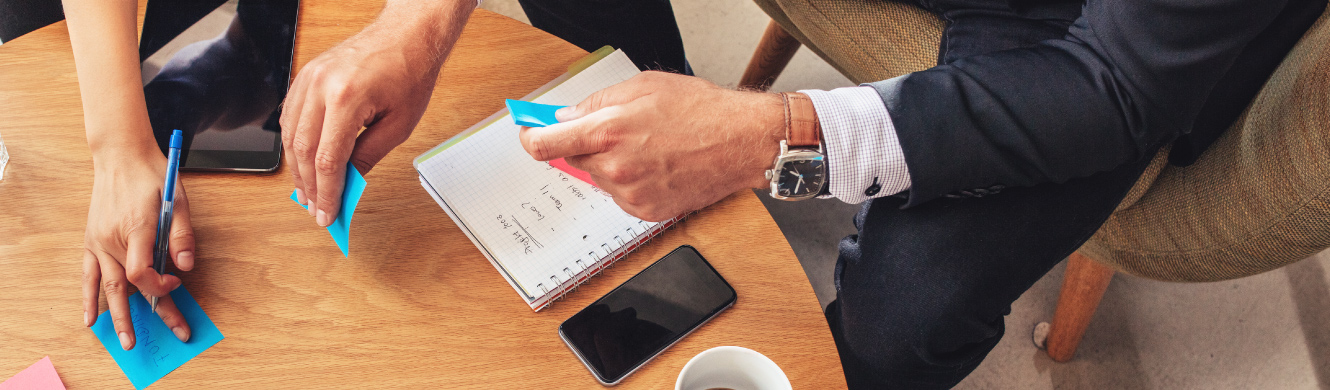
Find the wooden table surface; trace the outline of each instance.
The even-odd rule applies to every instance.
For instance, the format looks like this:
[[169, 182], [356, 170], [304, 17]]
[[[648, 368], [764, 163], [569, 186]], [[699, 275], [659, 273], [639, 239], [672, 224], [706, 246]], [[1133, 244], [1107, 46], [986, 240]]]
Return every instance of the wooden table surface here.
[[[601, 387], [555, 333], [558, 324], [677, 246], [693, 244], [736, 287], [737, 304], [620, 383], [625, 388], [671, 388], [680, 369], [693, 355], [714, 346], [737, 345], [763, 352], [783, 368], [797, 389], [844, 388], [844, 380], [832, 338], [804, 272], [772, 219], [751, 192], [742, 191], [692, 216], [546, 310], [533, 313], [419, 185], [409, 160], [503, 107], [502, 98], [518, 98], [557, 76], [586, 53], [561, 40], [506, 17], [478, 9], [443, 71], [428, 111], [410, 139], [372, 170], [351, 231], [351, 256], [344, 259], [324, 229], [287, 198], [293, 186], [285, 169], [273, 174], [182, 173], [191, 204], [198, 246], [196, 270], [182, 275], [185, 284], [226, 338], [158, 382], [154, 388], [242, 387], [430, 388], [597, 388]], [[0, 46], [0, 132], [12, 158], [0, 184], [0, 380], [49, 355], [68, 388], [130, 388], [129, 382], [91, 331], [83, 326], [80, 293], [82, 240], [93, 177], [67, 29], [62, 21]], [[302, 7], [296, 55], [297, 68], [370, 22], [381, 6], [381, 1], [305, 1]]]

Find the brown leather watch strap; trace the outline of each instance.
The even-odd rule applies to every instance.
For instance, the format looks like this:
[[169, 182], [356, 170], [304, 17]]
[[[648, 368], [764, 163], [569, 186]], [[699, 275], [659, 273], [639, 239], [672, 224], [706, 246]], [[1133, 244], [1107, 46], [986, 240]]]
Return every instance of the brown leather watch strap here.
[[792, 147], [815, 147], [820, 145], [822, 131], [814, 105], [806, 94], [794, 92], [781, 93], [785, 101], [786, 133], [787, 144]]

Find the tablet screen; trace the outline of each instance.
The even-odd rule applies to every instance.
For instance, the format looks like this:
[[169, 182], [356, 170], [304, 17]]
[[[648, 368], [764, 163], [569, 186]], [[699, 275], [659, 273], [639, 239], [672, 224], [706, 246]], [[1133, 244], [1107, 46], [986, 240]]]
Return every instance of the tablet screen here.
[[289, 85], [298, 7], [298, 0], [153, 0], [148, 2], [140, 46], [141, 69], [148, 112], [158, 144], [164, 150], [171, 131], [179, 128], [184, 134], [181, 169], [259, 171], [273, 171], [280, 160], [280, 107]]

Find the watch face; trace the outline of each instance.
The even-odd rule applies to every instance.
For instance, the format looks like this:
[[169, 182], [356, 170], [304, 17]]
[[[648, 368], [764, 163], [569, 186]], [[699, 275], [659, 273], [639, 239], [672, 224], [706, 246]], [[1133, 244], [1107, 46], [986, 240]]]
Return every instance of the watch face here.
[[800, 197], [814, 195], [820, 191], [825, 181], [825, 177], [822, 159], [788, 160], [781, 167], [778, 183], [777, 194], [784, 197]]

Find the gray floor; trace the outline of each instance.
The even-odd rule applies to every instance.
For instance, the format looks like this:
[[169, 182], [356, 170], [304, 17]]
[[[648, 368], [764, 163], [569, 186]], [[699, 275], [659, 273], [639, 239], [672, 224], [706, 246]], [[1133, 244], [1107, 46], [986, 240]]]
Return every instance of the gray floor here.
[[[1064, 267], [1058, 266], [1015, 302], [1007, 319], [1008, 333], [982, 365], [957, 387], [965, 389], [1120, 389], [1330, 389], [1330, 275], [1330, 253], [1323, 254], [1277, 271], [1233, 281], [1196, 284], [1166, 283], [1118, 275], [1114, 280], [1090, 326], [1075, 361], [1057, 364], [1032, 345], [1029, 334], [1034, 324], [1052, 317]], [[741, 0], [673, 0], [690, 61], [698, 76], [729, 87], [736, 83], [768, 19], [752, 2]], [[849, 219], [859, 207], [828, 199], [794, 203], [774, 201], [761, 197], [800, 260], [824, 306], [835, 294], [830, 282], [837, 241], [854, 231]], [[850, 82], [806, 49], [802, 49], [772, 88], [777, 91], [848, 86]], [[525, 21], [515, 0], [485, 0], [483, 7]]]

